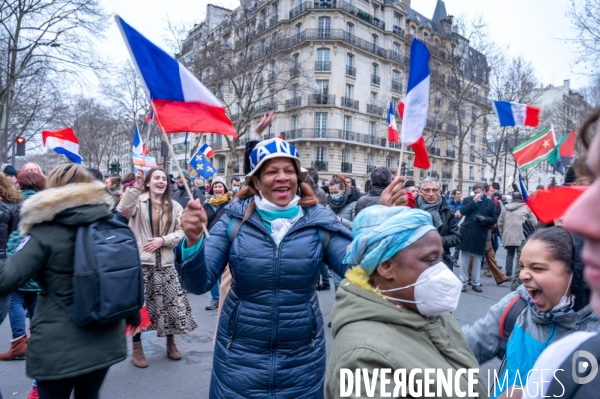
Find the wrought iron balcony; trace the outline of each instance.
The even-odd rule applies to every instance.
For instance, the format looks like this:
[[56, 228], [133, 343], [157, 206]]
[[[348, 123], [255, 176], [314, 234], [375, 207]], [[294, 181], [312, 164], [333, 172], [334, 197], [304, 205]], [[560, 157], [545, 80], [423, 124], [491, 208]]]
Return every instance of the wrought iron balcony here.
[[438, 148], [432, 147], [428, 147], [427, 150], [430, 155], [440, 156], [440, 149]]
[[367, 113], [380, 116], [383, 114], [383, 108], [380, 106], [373, 104], [367, 104]]
[[346, 97], [342, 97], [341, 100], [341, 105], [342, 107], [351, 108], [357, 110], [359, 109], [359, 101]]
[[392, 81], [392, 90], [399, 92], [402, 92], [402, 83], [401, 83], [398, 81]]
[[401, 37], [404, 37], [404, 29], [403, 29], [399, 26], [394, 25], [393, 28], [393, 33]]
[[317, 161], [312, 161], [312, 167], [318, 171], [327, 171], [328, 169], [328, 163], [327, 161], [323, 161], [315, 160]]
[[351, 66], [346, 66], [346, 75], [354, 77], [356, 77], [356, 68]]
[[450, 133], [457, 133], [458, 131], [458, 127], [456, 125], [448, 124], [447, 123], [446, 131]]
[[279, 22], [278, 15], [275, 15], [270, 18], [270, 26], [272, 26], [278, 23]]
[[376, 167], [375, 165], [367, 165], [367, 173], [372, 173], [373, 171]]
[[456, 154], [454, 150], [447, 150], [446, 153], [446, 157], [451, 158], [455, 158], [456, 156]]
[[308, 105], [335, 105], [335, 95], [317, 94], [313, 94], [308, 96]]
[[226, 173], [225, 172], [225, 168], [223, 167], [224, 168], [219, 167], [218, 169], [217, 167], [217, 173], [222, 174]]
[[299, 97], [294, 97], [290, 99], [286, 100], [285, 105], [285, 109], [287, 110], [299, 107], [303, 106], [302, 105], [302, 97], [301, 97], [297, 96]]
[[380, 85], [380, 76], [372, 74], [371, 81], [372, 84], [376, 85]]
[[[321, 129], [303, 128], [282, 132], [281, 135], [285, 141], [296, 140], [308, 140], [315, 139], [336, 140], [376, 146], [384, 148], [387, 146], [387, 137], [375, 136], [338, 129]], [[238, 141], [238, 146], [240, 145]]]
[[413, 177], [414, 177], [414, 170], [412, 169], [408, 169], [410, 170], [406, 170], [406, 176]]
[[326, 72], [330, 72], [331, 70], [331, 62], [329, 61], [316, 61], [315, 64], [315, 71]]
[[344, 173], [352, 173], [352, 164], [348, 162], [342, 162], [341, 165], [341, 172]]
[[452, 179], [452, 173], [450, 172], [442, 172], [442, 179]]

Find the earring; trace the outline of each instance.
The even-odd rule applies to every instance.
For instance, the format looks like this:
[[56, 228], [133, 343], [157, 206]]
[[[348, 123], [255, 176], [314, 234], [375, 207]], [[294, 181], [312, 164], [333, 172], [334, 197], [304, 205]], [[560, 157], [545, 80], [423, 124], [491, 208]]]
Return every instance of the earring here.
[[302, 192], [300, 186], [298, 186], [297, 194], [300, 198], [302, 194]]

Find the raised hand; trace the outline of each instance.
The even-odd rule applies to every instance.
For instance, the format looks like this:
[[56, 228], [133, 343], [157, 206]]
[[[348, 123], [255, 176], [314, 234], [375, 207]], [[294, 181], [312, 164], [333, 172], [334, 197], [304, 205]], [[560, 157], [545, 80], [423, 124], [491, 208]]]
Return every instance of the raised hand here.
[[387, 188], [381, 193], [379, 204], [387, 206], [406, 206], [408, 203], [408, 198], [406, 190], [404, 190], [405, 176], [397, 176]]
[[207, 216], [202, 205], [198, 199], [189, 202], [181, 217], [181, 225], [186, 237], [186, 247], [193, 247], [199, 242], [204, 230], [204, 227], [207, 222]]
[[143, 189], [145, 177], [144, 171], [141, 169], [140, 169], [136, 172], [135, 177], [135, 181], [134, 186], [139, 189]]
[[260, 136], [265, 129], [276, 119], [276, 115], [274, 111], [273, 110], [267, 115], [263, 115], [259, 123], [255, 129], [253, 133], [254, 137]]

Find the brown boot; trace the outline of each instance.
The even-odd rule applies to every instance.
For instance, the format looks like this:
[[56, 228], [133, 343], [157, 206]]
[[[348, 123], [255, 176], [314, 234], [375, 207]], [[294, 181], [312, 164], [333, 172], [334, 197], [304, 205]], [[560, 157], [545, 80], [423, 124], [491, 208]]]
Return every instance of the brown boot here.
[[132, 354], [133, 364], [137, 367], [141, 368], [145, 368], [149, 365], [144, 354], [142, 346], [141, 341], [137, 341], [139, 342], [133, 342], [133, 347]]
[[173, 360], [179, 360], [183, 357], [181, 353], [176, 346], [173, 335], [168, 335], [167, 338], [167, 348], [168, 356]]
[[0, 360], [6, 361], [11, 360], [24, 360], [27, 348], [28, 338], [26, 335], [21, 336], [21, 337], [11, 340], [11, 345], [9, 351], [0, 355]]

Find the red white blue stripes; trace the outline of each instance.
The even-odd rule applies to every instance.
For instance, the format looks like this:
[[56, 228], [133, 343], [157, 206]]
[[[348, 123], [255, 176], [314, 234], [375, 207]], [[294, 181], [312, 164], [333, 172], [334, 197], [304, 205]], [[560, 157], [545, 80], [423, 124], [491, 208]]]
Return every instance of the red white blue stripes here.
[[82, 163], [82, 158], [79, 154], [79, 141], [71, 127], [66, 128], [54, 131], [42, 131], [43, 145], [47, 148], [51, 149], [60, 154], [65, 155], [68, 159], [74, 163]]
[[147, 155], [150, 153], [149, 152], [142, 140], [137, 124], [136, 123], [132, 149], [132, 153], [138, 155]]
[[387, 121], [388, 123], [388, 140], [389, 142], [398, 143], [399, 139], [398, 134], [398, 130], [395, 118], [395, 116], [392, 102], [390, 104]]
[[212, 158], [214, 155], [215, 154], [213, 149], [206, 143], [205, 143], [199, 148], [198, 153], [204, 154], [203, 155], [207, 158]]
[[508, 101], [494, 101], [494, 104], [499, 121], [500, 127], [509, 126], [521, 127], [525, 126], [536, 127], [540, 125], [540, 115], [541, 109], [537, 107], [525, 104], [506, 102]]
[[237, 138], [237, 134], [231, 122], [226, 114], [222, 103], [188, 70], [176, 60], [151, 42], [125, 22], [120, 17], [115, 16], [117, 23], [120, 28], [133, 60], [143, 81], [153, 108], [156, 122], [166, 133], [183, 132], [213, 133], [232, 136]]

